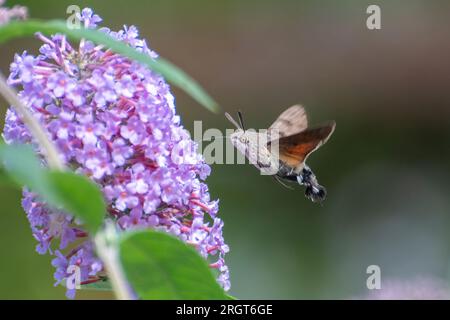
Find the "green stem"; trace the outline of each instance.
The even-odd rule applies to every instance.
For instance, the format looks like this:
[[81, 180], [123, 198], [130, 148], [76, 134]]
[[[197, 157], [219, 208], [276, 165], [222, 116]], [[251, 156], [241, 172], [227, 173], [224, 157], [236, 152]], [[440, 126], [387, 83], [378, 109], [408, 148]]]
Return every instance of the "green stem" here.
[[102, 230], [98, 232], [94, 239], [98, 255], [102, 260], [110, 278], [112, 287], [118, 300], [134, 300], [133, 295], [127, 282], [119, 259], [118, 246], [118, 235], [113, 223], [107, 222]]
[[39, 144], [47, 161], [49, 167], [58, 170], [64, 170], [64, 165], [59, 156], [56, 148], [49, 138], [47, 133], [32, 115], [21, 101], [15, 91], [8, 85], [4, 77], [0, 72], [0, 93], [5, 99], [17, 112], [19, 116], [28, 128]]

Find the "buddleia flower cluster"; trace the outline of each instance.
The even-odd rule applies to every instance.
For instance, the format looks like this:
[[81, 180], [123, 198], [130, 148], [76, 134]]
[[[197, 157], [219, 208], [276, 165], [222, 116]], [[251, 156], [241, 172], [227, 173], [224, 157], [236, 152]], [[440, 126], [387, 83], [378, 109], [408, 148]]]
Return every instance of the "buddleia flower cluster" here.
[[0, 0], [0, 26], [4, 25], [15, 19], [20, 19], [22, 20], [27, 18], [28, 12], [27, 8], [23, 6], [15, 5], [14, 7], [10, 8], [3, 7], [5, 0]]
[[[151, 228], [168, 232], [192, 246], [209, 261], [211, 267], [218, 270], [218, 281], [226, 291], [230, 286], [228, 269], [223, 258], [229, 249], [222, 236], [223, 221], [217, 217], [218, 201], [211, 200], [205, 180], [210, 173], [210, 168], [196, 151], [196, 145], [182, 125], [175, 109], [174, 98], [168, 85], [163, 78], [140, 63], [134, 62], [99, 45], [83, 40], [75, 48], [61, 33], [50, 37], [36, 34], [43, 43], [37, 56], [26, 53], [16, 55], [10, 69], [9, 84], [18, 89], [20, 98], [48, 133], [60, 153], [61, 159], [68, 168], [93, 180], [101, 189], [107, 202], [108, 218], [114, 221], [120, 229]], [[56, 284], [69, 280], [74, 282], [73, 266], [79, 267], [82, 285], [102, 280], [104, 272], [102, 263], [95, 254], [89, 235], [78, 220], [48, 206], [35, 194], [25, 189], [23, 193], [23, 206], [38, 244], [37, 253], [54, 255], [52, 263], [56, 270], [55, 274]], [[3, 136], [7, 143], [31, 144], [41, 154], [36, 142], [12, 108], [7, 111]], [[145, 40], [139, 39], [137, 27], [125, 27], [116, 33], [104, 27], [99, 30], [157, 60], [157, 54], [149, 49]], [[78, 17], [85, 28], [96, 28], [102, 19], [90, 9], [84, 9]], [[67, 290], [67, 296], [74, 297], [75, 290]]]

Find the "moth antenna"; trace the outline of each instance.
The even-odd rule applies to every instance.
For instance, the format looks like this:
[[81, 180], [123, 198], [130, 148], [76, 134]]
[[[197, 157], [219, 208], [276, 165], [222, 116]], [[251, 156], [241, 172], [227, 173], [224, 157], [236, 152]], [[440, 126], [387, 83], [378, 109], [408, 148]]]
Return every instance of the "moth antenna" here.
[[237, 122], [233, 119], [231, 115], [226, 112], [225, 111], [225, 115], [228, 120], [238, 129], [242, 129], [241, 128]]
[[244, 131], [246, 130], [244, 124], [242, 113], [239, 109], [238, 114], [238, 116], [241, 127]]

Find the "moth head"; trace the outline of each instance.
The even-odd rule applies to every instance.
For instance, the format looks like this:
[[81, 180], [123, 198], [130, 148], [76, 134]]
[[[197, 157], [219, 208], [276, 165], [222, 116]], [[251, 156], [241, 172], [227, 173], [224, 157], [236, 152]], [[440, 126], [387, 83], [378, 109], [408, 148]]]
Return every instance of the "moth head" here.
[[242, 129], [236, 129], [230, 136], [231, 143], [236, 146], [239, 145], [247, 145], [249, 142], [249, 138], [245, 131]]
[[230, 139], [232, 144], [237, 147], [242, 147], [240, 148], [247, 146], [249, 143], [249, 137], [245, 129], [242, 114], [239, 110], [238, 115], [239, 123], [234, 120], [230, 114], [226, 113], [224, 114], [227, 118], [236, 128], [235, 132], [234, 132], [230, 135]]

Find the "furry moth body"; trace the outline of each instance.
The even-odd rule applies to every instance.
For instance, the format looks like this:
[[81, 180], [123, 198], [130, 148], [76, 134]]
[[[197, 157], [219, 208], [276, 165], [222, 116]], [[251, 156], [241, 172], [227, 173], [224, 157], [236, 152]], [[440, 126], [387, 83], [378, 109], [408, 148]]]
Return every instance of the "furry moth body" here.
[[226, 116], [237, 128], [230, 136], [231, 143], [243, 154], [247, 157], [250, 163], [260, 170], [262, 175], [274, 175], [277, 180], [281, 180], [294, 181], [305, 187], [305, 196], [314, 202], [322, 202], [326, 196], [326, 189], [319, 184], [313, 172], [305, 163], [307, 157], [321, 146], [325, 144], [335, 129], [335, 122], [333, 121], [323, 125], [312, 128], [308, 128], [308, 123], [306, 113], [302, 106], [296, 105], [285, 110], [269, 128], [267, 131], [257, 132], [253, 130], [246, 130], [243, 122], [242, 115], [238, 113], [240, 123], [239, 124], [226, 112]]

